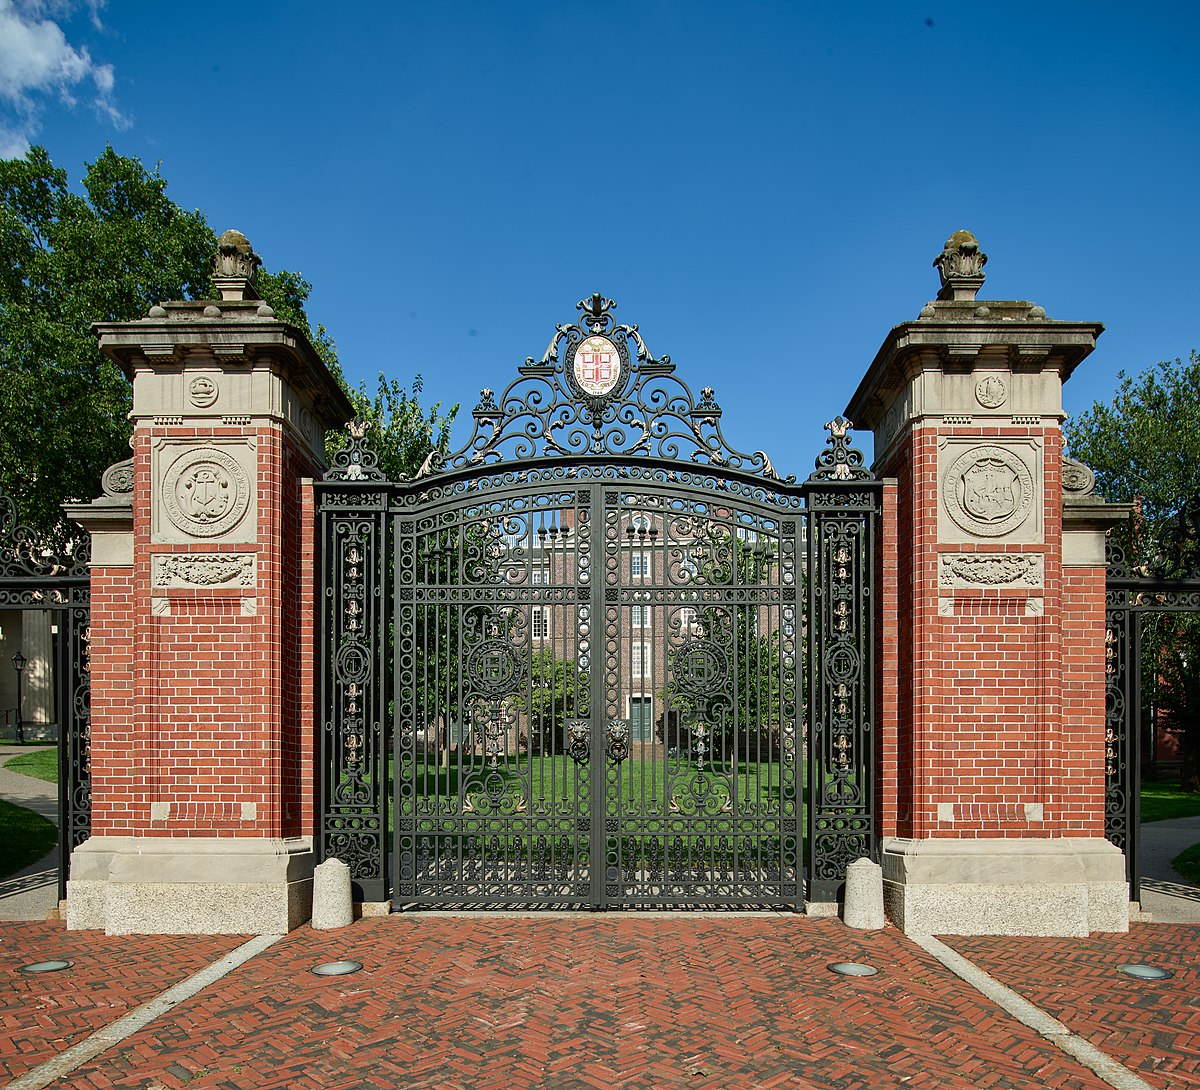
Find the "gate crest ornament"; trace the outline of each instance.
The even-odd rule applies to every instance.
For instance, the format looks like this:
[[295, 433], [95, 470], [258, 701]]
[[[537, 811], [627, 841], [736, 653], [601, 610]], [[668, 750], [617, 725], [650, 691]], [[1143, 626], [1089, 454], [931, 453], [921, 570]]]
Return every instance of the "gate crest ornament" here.
[[518, 369], [518, 377], [499, 395], [485, 388], [473, 413], [474, 431], [466, 445], [445, 457], [433, 454], [417, 474], [418, 479], [444, 471], [543, 458], [644, 456], [683, 460], [776, 481], [780, 479], [765, 451], [739, 452], [725, 441], [720, 422], [722, 411], [709, 387], [698, 400], [678, 376], [669, 356], [653, 357], [636, 324], [615, 324], [613, 317], [614, 301], [596, 293], [576, 305], [583, 315], [576, 324], [558, 325], [540, 360], [529, 357]]

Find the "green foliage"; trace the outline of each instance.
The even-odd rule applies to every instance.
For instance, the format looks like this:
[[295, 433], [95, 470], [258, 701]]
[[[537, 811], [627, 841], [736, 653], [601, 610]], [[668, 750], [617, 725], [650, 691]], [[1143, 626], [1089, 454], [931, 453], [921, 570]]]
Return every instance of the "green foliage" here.
[[[1064, 428], [1070, 452], [1096, 472], [1098, 491], [1110, 500], [1135, 503], [1136, 515], [1129, 525], [1113, 532], [1124, 547], [1132, 569], [1158, 565], [1164, 559], [1182, 567], [1200, 567], [1200, 393], [1200, 355], [1193, 351], [1188, 361], [1161, 362], [1135, 378], [1121, 373], [1117, 395], [1109, 406], [1098, 403]], [[1200, 614], [1149, 614], [1143, 623], [1142, 664], [1143, 697], [1158, 712], [1158, 724], [1178, 737], [1184, 765], [1184, 787], [1192, 791], [1200, 787]]]
[[586, 687], [579, 684], [579, 676], [573, 659], [555, 657], [552, 649], [548, 647], [535, 652], [531, 657], [531, 693], [528, 709], [524, 697], [514, 699], [514, 706], [528, 713], [528, 739], [531, 752], [551, 754], [561, 752], [565, 742], [564, 727], [566, 719], [589, 716], [589, 693]]
[[[375, 395], [369, 394], [365, 383], [357, 390], [346, 390], [357, 415], [367, 421], [367, 440], [369, 447], [379, 454], [380, 468], [389, 480], [398, 480], [415, 475], [433, 450], [445, 455], [449, 448], [450, 428], [460, 406], [456, 404], [443, 415], [440, 401], [425, 412], [418, 401], [423, 388], [422, 376], [417, 374], [407, 392], [398, 381], [388, 379], [380, 372]], [[347, 437], [344, 431], [328, 432], [326, 443], [327, 458], [346, 445]]]
[[1097, 490], [1109, 500], [1137, 503], [1148, 532], [1153, 533], [1200, 494], [1200, 355], [1192, 351], [1189, 361], [1161, 362], [1134, 378], [1121, 371], [1117, 395], [1109, 405], [1098, 403], [1063, 427], [1071, 454], [1092, 468], [1097, 475]]
[[[86, 168], [79, 193], [69, 189], [67, 171], [54, 166], [44, 147], [33, 147], [24, 158], [0, 161], [0, 276], [0, 474], [26, 525], [59, 546], [77, 533], [60, 511], [64, 501], [87, 501], [97, 495], [103, 470], [128, 456], [130, 383], [98, 349], [92, 323], [137, 320], [159, 301], [215, 297], [209, 278], [217, 239], [200, 210], [186, 211], [170, 200], [162, 174], [108, 148]], [[418, 402], [419, 377], [408, 391], [381, 376], [376, 394], [346, 389], [357, 410], [371, 421], [373, 442], [388, 475], [415, 472], [431, 448], [445, 450], [454, 411], [424, 413]], [[298, 327], [345, 388], [335, 344], [322, 324], [311, 325], [306, 309], [311, 285], [297, 272], [260, 268], [255, 287], [279, 318]], [[339, 432], [330, 439], [334, 449], [346, 440]]]
[[60, 542], [70, 533], [59, 507], [64, 500], [93, 498], [105, 467], [128, 456], [130, 386], [121, 374], [99, 351], [89, 328], [93, 322], [140, 318], [154, 302], [203, 291], [215, 238], [199, 212], [184, 212], [165, 195], [166, 181], [134, 159], [119, 156], [109, 147], [86, 169], [82, 196], [68, 189], [67, 172], [54, 166], [44, 148], [33, 147], [23, 159], [0, 161], [0, 247], [7, 258], [0, 273], [0, 458], [6, 487], [28, 525]]
[[[705, 607], [700, 614], [700, 634], [723, 649], [732, 668], [729, 685], [700, 704], [678, 692], [673, 682], [668, 682], [664, 712], [658, 723], [659, 735], [669, 747], [695, 751], [702, 738], [708, 752], [725, 762], [735, 757], [752, 757], [779, 744], [782, 666], [779, 631], [762, 631], [763, 611], [759, 604], [724, 607]], [[777, 559], [769, 542], [714, 533], [694, 555], [698, 563], [697, 584], [718, 587], [747, 587], [765, 584]], [[735, 723], [741, 742], [741, 753], [733, 754]]]
[[31, 810], [0, 800], [0, 879], [5, 878], [33, 864], [54, 849], [58, 839], [58, 832], [54, 824]]
[[51, 748], [20, 754], [9, 759], [4, 766], [7, 770], [51, 783], [58, 783], [58, 750]]

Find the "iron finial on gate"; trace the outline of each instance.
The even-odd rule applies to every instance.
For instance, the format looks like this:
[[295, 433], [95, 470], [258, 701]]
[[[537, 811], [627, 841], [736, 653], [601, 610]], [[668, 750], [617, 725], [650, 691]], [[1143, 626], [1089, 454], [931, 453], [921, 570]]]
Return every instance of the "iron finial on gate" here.
[[827, 447], [816, 459], [814, 472], [806, 479], [811, 482], [826, 482], [830, 481], [845, 482], [874, 480], [870, 470], [863, 468], [863, 452], [850, 448], [852, 423], [840, 415], [824, 425], [830, 434]]
[[385, 479], [379, 468], [378, 454], [370, 447], [367, 440], [368, 424], [362, 417], [358, 417], [346, 424], [348, 442], [334, 453], [331, 466], [325, 474], [325, 480], [366, 481], [381, 481]]
[[597, 332], [608, 326], [612, 320], [610, 311], [616, 307], [616, 302], [605, 297], [600, 293], [593, 293], [590, 299], [580, 300], [576, 308], [584, 312], [583, 319], [593, 332]]

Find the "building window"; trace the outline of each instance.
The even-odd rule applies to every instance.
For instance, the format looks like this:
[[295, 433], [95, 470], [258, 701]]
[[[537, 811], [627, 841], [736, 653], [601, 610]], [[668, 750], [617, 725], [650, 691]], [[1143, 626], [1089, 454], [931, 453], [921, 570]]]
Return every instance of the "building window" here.
[[541, 640], [549, 637], [549, 609], [544, 607], [534, 607], [532, 611], [531, 625], [532, 639]]
[[649, 553], [642, 551], [637, 551], [631, 554], [630, 565], [630, 572], [633, 577], [641, 577], [650, 575], [650, 562]]
[[643, 678], [649, 675], [650, 657], [649, 643], [634, 643], [631, 648], [632, 656], [632, 678]]
[[631, 609], [631, 621], [632, 627], [639, 629], [645, 629], [650, 627], [651, 621], [650, 611], [651, 607], [634, 605]]
[[546, 572], [539, 568], [531, 570], [531, 583], [534, 585], [544, 585], [546, 582]]

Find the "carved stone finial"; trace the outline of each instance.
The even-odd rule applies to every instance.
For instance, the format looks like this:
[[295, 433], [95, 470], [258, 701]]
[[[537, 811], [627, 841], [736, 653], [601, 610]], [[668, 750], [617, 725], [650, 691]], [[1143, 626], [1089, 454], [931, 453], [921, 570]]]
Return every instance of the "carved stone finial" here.
[[932, 263], [938, 270], [942, 286], [937, 299], [946, 300], [974, 300], [984, 281], [983, 268], [987, 261], [987, 255], [981, 251], [978, 241], [972, 233], [966, 230], [958, 230], [946, 242], [942, 252]]
[[1094, 492], [1096, 481], [1094, 472], [1082, 462], [1064, 455], [1062, 461], [1062, 486], [1064, 495], [1074, 498], [1080, 498], [1091, 496]]
[[238, 300], [259, 298], [252, 288], [259, 268], [263, 260], [253, 250], [246, 236], [239, 231], [230, 229], [224, 232], [218, 240], [217, 251], [212, 257], [213, 267], [212, 281], [221, 291], [222, 299]]

